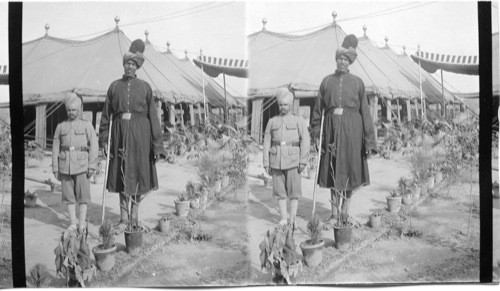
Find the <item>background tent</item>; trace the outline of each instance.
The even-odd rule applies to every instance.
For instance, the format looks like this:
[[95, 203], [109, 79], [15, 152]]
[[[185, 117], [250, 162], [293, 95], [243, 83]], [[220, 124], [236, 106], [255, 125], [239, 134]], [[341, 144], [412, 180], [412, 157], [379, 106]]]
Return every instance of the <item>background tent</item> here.
[[[297, 98], [293, 110], [298, 113], [302, 105], [312, 107], [314, 101], [309, 99], [316, 96], [320, 83], [324, 77], [334, 72], [336, 67], [335, 52], [341, 45], [347, 34], [334, 21], [331, 25], [310, 33], [301, 36], [277, 33], [268, 31], [264, 28], [259, 32], [253, 34], [248, 37], [249, 49], [249, 95], [251, 99], [248, 106], [252, 117], [250, 129], [255, 139], [260, 140], [262, 131], [271, 115], [267, 110], [273, 111], [273, 104], [264, 99], [274, 96], [276, 89], [287, 86], [294, 91]], [[400, 109], [407, 113], [411, 111], [411, 103], [399, 104], [400, 99], [419, 101], [420, 89], [418, 75], [410, 74], [400, 66], [380, 48], [377, 47], [364, 35], [359, 40], [357, 51], [359, 57], [350, 67], [350, 72], [358, 76], [364, 81], [366, 94], [369, 98], [372, 108], [374, 119], [378, 116], [378, 104], [380, 104], [383, 118], [391, 121], [391, 114], [396, 111], [399, 118]], [[430, 103], [440, 104], [446, 100], [453, 100], [453, 96], [446, 95], [443, 101], [441, 94], [436, 94], [435, 86], [423, 86], [423, 97]], [[311, 112], [301, 112], [308, 116]], [[391, 104], [392, 99], [396, 101]], [[307, 107], [302, 110], [307, 111]]]
[[[161, 53], [168, 61], [170, 65], [177, 68], [185, 79], [200, 92], [202, 91], [202, 82], [203, 84], [201, 69], [198, 69], [190, 60], [186, 55], [184, 59], [179, 59], [173, 55], [169, 47], [170, 44], [167, 44], [168, 48], [165, 52]], [[205, 92], [207, 101], [214, 107], [223, 107], [227, 99], [228, 107], [244, 107], [241, 103], [237, 101], [233, 95], [229, 93], [225, 93], [227, 98], [224, 97], [224, 89], [205, 72], [204, 74]]]
[[[84, 102], [85, 118], [89, 119], [97, 127], [104, 100], [110, 83], [123, 75], [122, 56], [129, 48], [131, 42], [117, 26], [114, 30], [89, 40], [83, 41], [74, 41], [51, 37], [47, 34], [43, 37], [23, 44], [23, 98], [26, 116], [37, 116], [25, 119], [25, 134], [35, 138], [40, 145], [45, 146], [46, 137], [51, 137], [55, 127], [60, 120], [65, 118], [64, 112], [59, 108], [68, 92], [74, 92], [81, 96]], [[174, 124], [176, 114], [182, 122], [188, 118], [194, 123], [194, 112], [192, 104], [203, 104], [203, 96], [200, 83], [196, 84], [182, 69], [159, 52], [146, 40], [146, 48], [144, 54], [146, 60], [143, 66], [137, 72], [138, 78], [145, 80], [151, 85], [154, 97], [159, 101], [159, 117], [164, 112], [164, 119], [168, 119]], [[210, 91], [210, 98], [207, 102], [215, 107], [220, 107], [224, 98], [216, 89]], [[237, 105], [236, 101], [230, 97], [231, 105]], [[46, 120], [51, 114], [55, 114], [54, 118]], [[178, 103], [179, 111], [174, 107]], [[34, 129], [35, 135], [30, 134]], [[187, 117], [183, 119], [185, 113]]]
[[[69, 41], [46, 36], [23, 45], [23, 100], [25, 104], [56, 101], [61, 100], [69, 90], [83, 96], [84, 103], [88, 97], [104, 97], [111, 82], [121, 77], [123, 73], [122, 57], [129, 47], [131, 42], [118, 28], [105, 34], [86, 41]], [[152, 87], [155, 97], [167, 102], [175, 103], [184, 102], [195, 102], [200, 100], [200, 93], [168, 66], [161, 56], [147, 45], [145, 55], [146, 61], [141, 69], [137, 71], [138, 77], [148, 82]]]

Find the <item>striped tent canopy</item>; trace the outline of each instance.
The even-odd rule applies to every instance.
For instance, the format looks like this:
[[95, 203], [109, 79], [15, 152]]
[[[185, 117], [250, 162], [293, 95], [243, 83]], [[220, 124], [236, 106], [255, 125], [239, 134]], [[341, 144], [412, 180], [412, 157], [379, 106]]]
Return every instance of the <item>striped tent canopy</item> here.
[[[161, 54], [166, 58], [170, 65], [177, 68], [185, 79], [200, 91], [202, 91], [202, 83], [203, 83], [201, 70], [196, 67], [187, 56], [187, 50], [185, 58], [179, 59], [173, 55], [170, 49], [170, 43], [167, 43], [168, 49]], [[209, 77], [205, 71], [204, 83], [205, 81], [205, 94], [207, 101], [214, 107], [224, 107], [226, 99], [228, 107], [236, 107], [240, 108], [244, 106], [236, 100], [234, 96], [228, 93], [226, 95], [227, 98], [224, 97], [224, 90], [216, 81]]]
[[470, 56], [454, 55], [442, 54], [425, 52], [421, 51], [417, 51], [416, 54], [411, 56], [411, 57], [418, 65], [419, 61], [423, 69], [430, 73], [434, 73], [438, 70], [442, 69], [441, 70], [459, 74], [474, 75], [479, 75], [479, 59], [477, 55], [476, 56], [468, 55]]
[[[320, 83], [324, 77], [334, 72], [336, 67], [335, 52], [341, 45], [347, 34], [334, 21], [332, 24], [313, 32], [303, 35], [293, 35], [271, 32], [263, 28], [261, 31], [248, 36], [249, 44], [249, 69], [251, 76], [249, 80], [249, 96], [255, 98], [273, 96], [277, 88], [286, 87], [293, 89], [298, 97], [311, 97], [316, 96]], [[350, 72], [358, 76], [364, 81], [366, 94], [376, 94], [381, 97], [392, 100], [398, 98], [411, 99], [420, 97], [420, 90], [418, 74], [410, 73], [400, 65], [390, 56], [385, 53], [383, 48], [376, 47], [366, 35], [358, 38], [357, 59], [349, 68]], [[435, 86], [423, 86], [423, 96], [430, 103], [441, 103], [442, 97], [436, 94]]]
[[192, 61], [199, 67], [203, 66], [203, 70], [210, 76], [214, 78], [218, 76], [222, 73], [231, 76], [242, 78], [247, 78], [248, 74], [248, 60], [238, 59], [233, 59], [221, 58], [206, 56], [200, 56]]
[[[45, 36], [23, 44], [22, 50], [23, 58], [23, 101], [25, 105], [62, 101], [68, 92], [74, 92], [82, 96], [84, 102], [104, 101], [108, 88], [112, 81], [120, 78], [123, 74], [122, 56], [128, 49], [131, 42], [118, 27], [107, 33], [85, 41], [75, 41]], [[138, 78], [145, 80], [151, 85], [155, 97], [164, 101], [176, 104], [181, 102], [192, 103], [202, 101], [202, 94], [184, 78], [167, 62], [163, 56], [147, 44], [144, 54], [146, 60], [144, 64], [137, 72]]]
[[8, 85], [9, 83], [9, 77], [8, 70], [8, 66], [5, 65], [3, 66], [0, 65], [0, 85]]

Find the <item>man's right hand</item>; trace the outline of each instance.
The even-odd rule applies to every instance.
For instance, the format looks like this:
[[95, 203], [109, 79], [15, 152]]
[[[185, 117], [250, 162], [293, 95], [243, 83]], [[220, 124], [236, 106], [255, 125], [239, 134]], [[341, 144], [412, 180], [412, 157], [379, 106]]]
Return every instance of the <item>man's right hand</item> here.
[[266, 167], [264, 168], [267, 174], [271, 176], [272, 176], [272, 172], [270, 167]]
[[107, 143], [103, 143], [103, 156], [107, 158], [107, 150], [108, 146]]
[[61, 180], [60, 172], [54, 172], [54, 176], [58, 181], [62, 181]]

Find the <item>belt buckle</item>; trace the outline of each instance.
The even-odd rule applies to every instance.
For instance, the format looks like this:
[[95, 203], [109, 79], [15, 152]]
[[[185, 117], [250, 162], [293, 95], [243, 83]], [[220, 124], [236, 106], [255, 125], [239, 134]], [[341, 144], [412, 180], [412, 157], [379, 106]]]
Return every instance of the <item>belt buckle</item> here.
[[129, 112], [125, 113], [122, 113], [122, 119], [126, 120], [130, 120], [131, 118], [131, 113]]
[[334, 114], [337, 115], [342, 115], [343, 111], [343, 108], [334, 108]]
[[70, 146], [69, 149], [70, 151], [74, 151], [75, 149], [75, 147], [74, 146]]
[[280, 144], [280, 146], [285, 146], [286, 144], [286, 142], [285, 141], [281, 141]]

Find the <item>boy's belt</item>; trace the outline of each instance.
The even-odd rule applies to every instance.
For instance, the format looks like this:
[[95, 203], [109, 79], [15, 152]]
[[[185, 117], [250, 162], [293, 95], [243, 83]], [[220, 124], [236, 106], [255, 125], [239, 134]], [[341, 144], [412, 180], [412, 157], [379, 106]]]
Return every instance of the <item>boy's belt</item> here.
[[288, 142], [282, 141], [280, 142], [276, 141], [272, 141], [271, 145], [274, 146], [282, 146], [286, 145], [291, 146], [300, 146], [300, 143], [298, 142]]
[[89, 149], [89, 147], [87, 146], [61, 146], [60, 149], [62, 151], [88, 151]]

